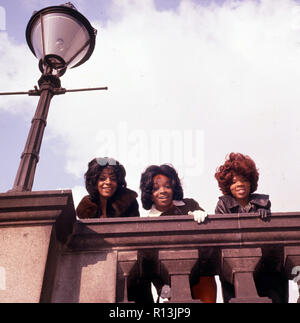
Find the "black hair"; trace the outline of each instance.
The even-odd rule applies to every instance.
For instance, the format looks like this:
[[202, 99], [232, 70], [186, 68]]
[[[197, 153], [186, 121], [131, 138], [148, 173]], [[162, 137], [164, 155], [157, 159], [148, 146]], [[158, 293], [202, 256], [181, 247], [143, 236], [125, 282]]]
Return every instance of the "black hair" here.
[[124, 166], [122, 165], [116, 160], [112, 158], [105, 157], [103, 158], [95, 158], [88, 163], [88, 169], [84, 176], [85, 180], [85, 185], [91, 199], [91, 201], [96, 202], [99, 200], [99, 194], [97, 186], [98, 181], [99, 177], [102, 172], [104, 168], [108, 167], [112, 168], [117, 178], [117, 183], [118, 187], [114, 195], [116, 195], [122, 189], [126, 188], [127, 184], [125, 179], [126, 173]]
[[141, 197], [141, 201], [144, 209], [149, 210], [152, 206], [153, 203], [152, 199], [153, 187], [153, 179], [156, 175], [161, 174], [169, 178], [171, 187], [173, 192], [173, 200], [183, 200], [183, 191], [182, 186], [177, 173], [173, 166], [167, 164], [159, 165], [151, 165], [142, 173], [140, 183]]

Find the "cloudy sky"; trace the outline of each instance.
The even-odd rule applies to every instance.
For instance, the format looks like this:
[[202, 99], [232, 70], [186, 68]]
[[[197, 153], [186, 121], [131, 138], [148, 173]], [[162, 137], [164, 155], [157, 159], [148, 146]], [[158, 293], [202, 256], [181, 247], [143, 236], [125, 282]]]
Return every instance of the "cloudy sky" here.
[[[140, 174], [150, 164], [172, 163], [177, 170], [184, 186], [185, 197], [194, 197], [209, 213], [213, 213], [220, 192], [213, 174], [229, 152], [240, 152], [248, 155], [254, 159], [260, 172], [258, 192], [269, 194], [274, 212], [299, 211], [300, 145], [300, 2], [293, 0], [246, 0], [242, 1], [210, 0], [73, 0], [73, 4], [86, 16], [98, 31], [96, 48], [89, 61], [77, 68], [69, 71], [61, 78], [62, 86], [68, 89], [74, 88], [108, 86], [108, 91], [71, 93], [53, 98], [51, 105], [37, 168], [33, 190], [72, 189], [75, 205], [86, 194], [83, 177], [88, 161], [95, 157], [108, 156], [118, 159], [126, 166], [128, 187], [139, 193]], [[26, 91], [33, 88], [40, 76], [37, 61], [26, 44], [25, 29], [33, 11], [47, 6], [61, 4], [52, 0], [0, 0], [0, 91]], [[0, 142], [1, 148], [0, 191], [5, 192], [12, 187], [38, 98], [25, 96], [0, 97]]]

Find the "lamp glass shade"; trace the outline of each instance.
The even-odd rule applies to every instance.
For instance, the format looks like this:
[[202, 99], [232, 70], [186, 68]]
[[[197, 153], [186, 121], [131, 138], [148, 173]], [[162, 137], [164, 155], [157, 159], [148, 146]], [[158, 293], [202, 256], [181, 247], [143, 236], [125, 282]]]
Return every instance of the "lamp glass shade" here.
[[95, 31], [86, 18], [80, 14], [77, 10], [61, 6], [52, 7], [46, 8], [34, 14], [27, 27], [26, 34], [27, 41], [30, 48], [36, 57], [40, 60], [44, 61], [45, 59], [51, 62], [53, 68], [70, 68], [81, 65], [90, 57], [94, 49], [95, 43]]

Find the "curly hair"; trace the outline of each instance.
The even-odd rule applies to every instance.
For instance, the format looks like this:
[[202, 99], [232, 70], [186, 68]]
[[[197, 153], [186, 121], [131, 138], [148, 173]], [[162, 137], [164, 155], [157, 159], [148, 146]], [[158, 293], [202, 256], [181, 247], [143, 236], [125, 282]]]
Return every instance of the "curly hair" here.
[[118, 194], [119, 191], [127, 187], [127, 184], [125, 179], [126, 173], [125, 168], [116, 160], [112, 158], [105, 157], [103, 158], [95, 158], [88, 163], [88, 170], [84, 175], [85, 181], [85, 185], [88, 192], [92, 201], [96, 203], [100, 198], [97, 186], [98, 181], [99, 177], [105, 167], [110, 167], [113, 169], [115, 174], [117, 178], [117, 189], [114, 195]]
[[144, 209], [148, 210], [152, 207], [153, 201], [152, 202], [153, 182], [153, 178], [157, 175], [161, 174], [169, 178], [171, 187], [173, 192], [173, 200], [183, 200], [183, 191], [182, 186], [177, 173], [175, 169], [171, 166], [167, 164], [159, 165], [152, 165], [147, 168], [141, 176], [140, 184], [141, 196], [141, 201]]
[[244, 155], [240, 153], [234, 153], [230, 153], [225, 162], [225, 163], [218, 168], [215, 174], [215, 177], [218, 182], [218, 186], [224, 195], [231, 195], [230, 186], [232, 185], [234, 176], [242, 176], [247, 179], [251, 186], [250, 193], [253, 193], [257, 188], [259, 176], [259, 173], [254, 161], [248, 156]]

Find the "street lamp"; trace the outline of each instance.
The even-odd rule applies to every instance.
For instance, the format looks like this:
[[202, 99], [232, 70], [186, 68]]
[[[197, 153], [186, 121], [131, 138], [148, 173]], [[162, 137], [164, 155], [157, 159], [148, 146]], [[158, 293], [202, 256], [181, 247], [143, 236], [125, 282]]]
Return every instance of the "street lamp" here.
[[89, 59], [95, 47], [95, 41], [96, 31], [85, 17], [80, 13], [76, 9], [70, 2], [64, 5], [48, 7], [34, 13], [27, 26], [26, 33], [27, 42], [32, 52], [39, 60], [39, 66], [42, 73], [51, 71], [51, 72], [60, 76], [64, 74], [67, 68], [79, 66]]
[[62, 94], [69, 92], [92, 90], [102, 90], [108, 88], [99, 88], [68, 90], [61, 88], [61, 83], [59, 77], [63, 75], [68, 68], [76, 67], [87, 61], [93, 52], [95, 45], [96, 31], [85, 17], [69, 2], [63, 5], [47, 7], [37, 12], [34, 12], [27, 26], [26, 33], [26, 37], [29, 47], [33, 53], [39, 60], [39, 65], [42, 75], [38, 82], [39, 88], [26, 92], [0, 93], [3, 94], [26, 94], [40, 96], [40, 97], [28, 136], [24, 151], [22, 155], [12, 191], [31, 191], [33, 184], [35, 171], [39, 158], [39, 153], [46, 122], [51, 99], [55, 95]]

